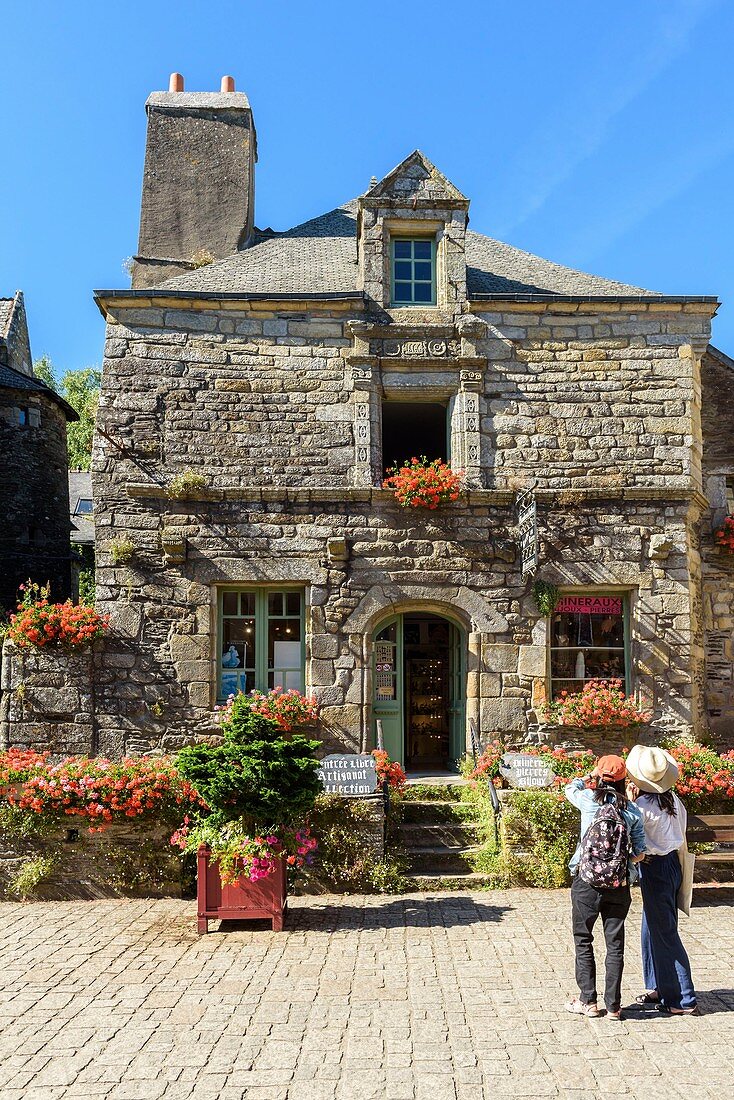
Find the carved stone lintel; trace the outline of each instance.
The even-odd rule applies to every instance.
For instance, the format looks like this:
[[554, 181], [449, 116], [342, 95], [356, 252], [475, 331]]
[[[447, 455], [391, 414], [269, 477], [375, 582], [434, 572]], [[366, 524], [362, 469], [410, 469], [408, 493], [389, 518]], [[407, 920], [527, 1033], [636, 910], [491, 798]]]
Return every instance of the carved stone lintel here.
[[350, 371], [351, 379], [355, 389], [361, 389], [370, 388], [377, 378], [377, 371], [374, 363], [362, 360], [361, 362], [350, 362]]
[[460, 372], [460, 385], [462, 390], [467, 391], [480, 391], [483, 381], [483, 372], [476, 370], [461, 369]]

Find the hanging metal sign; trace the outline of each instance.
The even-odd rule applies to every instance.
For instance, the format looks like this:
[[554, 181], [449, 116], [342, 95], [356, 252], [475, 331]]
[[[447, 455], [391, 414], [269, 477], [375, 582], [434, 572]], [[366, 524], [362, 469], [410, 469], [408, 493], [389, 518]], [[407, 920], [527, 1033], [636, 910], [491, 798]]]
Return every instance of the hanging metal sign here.
[[538, 565], [538, 541], [536, 500], [531, 490], [527, 490], [518, 495], [517, 501], [518, 517], [518, 540], [520, 551], [522, 576], [524, 577], [535, 572]]

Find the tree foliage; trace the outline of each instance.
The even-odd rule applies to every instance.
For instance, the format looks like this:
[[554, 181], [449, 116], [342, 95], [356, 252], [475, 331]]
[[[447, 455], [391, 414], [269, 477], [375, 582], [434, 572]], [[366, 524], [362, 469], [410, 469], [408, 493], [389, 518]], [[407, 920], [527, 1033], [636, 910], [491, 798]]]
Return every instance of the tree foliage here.
[[88, 470], [90, 465], [94, 431], [101, 381], [101, 371], [97, 368], [91, 367], [65, 372], [60, 381], [57, 381], [50, 358], [46, 354], [34, 362], [34, 371], [37, 377], [51, 387], [71, 405], [79, 415], [79, 421], [67, 425], [67, 444], [70, 469]]
[[321, 744], [296, 733], [287, 734], [272, 720], [254, 712], [245, 695], [234, 700], [230, 717], [223, 726], [223, 743], [218, 745], [198, 744], [181, 750], [175, 762], [179, 773], [191, 783], [208, 806], [217, 822], [240, 820], [251, 826], [288, 825], [301, 822], [313, 805], [322, 788], [317, 775], [318, 764], [312, 753]]

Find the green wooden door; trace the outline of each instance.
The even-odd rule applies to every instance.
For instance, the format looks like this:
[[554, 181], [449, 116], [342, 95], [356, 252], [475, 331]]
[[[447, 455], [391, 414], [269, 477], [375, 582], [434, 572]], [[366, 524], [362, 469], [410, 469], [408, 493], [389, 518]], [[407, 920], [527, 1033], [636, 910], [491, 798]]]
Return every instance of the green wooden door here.
[[449, 639], [449, 765], [452, 769], [458, 769], [458, 762], [465, 752], [466, 748], [465, 691], [465, 660], [463, 636], [462, 631], [454, 624], [450, 622]]
[[375, 636], [373, 646], [373, 744], [377, 745], [377, 719], [382, 721], [384, 747], [390, 757], [404, 765], [403, 646], [403, 616], [395, 616], [381, 626]]

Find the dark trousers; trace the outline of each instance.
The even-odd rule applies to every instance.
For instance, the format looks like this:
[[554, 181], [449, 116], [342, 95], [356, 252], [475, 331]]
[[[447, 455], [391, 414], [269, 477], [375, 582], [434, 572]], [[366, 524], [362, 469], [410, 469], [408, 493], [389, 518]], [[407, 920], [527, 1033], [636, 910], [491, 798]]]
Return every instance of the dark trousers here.
[[586, 1004], [597, 1003], [596, 970], [593, 943], [593, 929], [597, 919], [601, 916], [606, 946], [606, 974], [604, 1000], [607, 1010], [614, 1012], [619, 1011], [621, 1003], [621, 987], [624, 959], [625, 920], [631, 904], [629, 885], [599, 891], [576, 875], [571, 886], [572, 920], [576, 959], [575, 966], [576, 981], [579, 988], [581, 1001]]
[[645, 986], [649, 990], [657, 990], [661, 1004], [669, 1008], [691, 1008], [697, 1006], [689, 960], [678, 931], [677, 893], [680, 886], [682, 875], [678, 853], [674, 851], [664, 856], [648, 858], [640, 867], [643, 904], [642, 937], [642, 955]]

